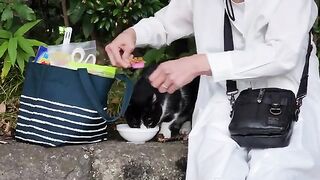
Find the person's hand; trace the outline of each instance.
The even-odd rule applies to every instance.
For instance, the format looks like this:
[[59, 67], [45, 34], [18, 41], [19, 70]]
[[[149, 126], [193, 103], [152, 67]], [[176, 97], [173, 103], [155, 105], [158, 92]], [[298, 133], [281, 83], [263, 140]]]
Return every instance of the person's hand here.
[[161, 94], [167, 92], [171, 94], [185, 85], [189, 83], [196, 77], [200, 75], [211, 75], [211, 71], [206, 55], [200, 54], [195, 55], [165, 62], [160, 64], [154, 72], [149, 76], [149, 80], [152, 86], [158, 89]]
[[135, 48], [136, 39], [136, 35], [134, 30], [131, 27], [120, 34], [109, 44], [105, 47], [105, 49], [108, 55], [112, 65], [115, 66], [126, 68], [130, 67], [131, 65], [129, 61], [133, 56], [132, 53]]

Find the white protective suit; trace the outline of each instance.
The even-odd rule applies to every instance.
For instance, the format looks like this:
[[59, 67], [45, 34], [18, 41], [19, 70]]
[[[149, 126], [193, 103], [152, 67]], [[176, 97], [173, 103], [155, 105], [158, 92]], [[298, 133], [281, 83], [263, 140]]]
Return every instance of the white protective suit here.
[[171, 0], [170, 4], [156, 13], [154, 17], [143, 19], [133, 27], [137, 36], [136, 46], [150, 45], [154, 47], [158, 47], [168, 44], [177, 39], [192, 35], [196, 37], [197, 53], [207, 55], [212, 72], [212, 76], [201, 76], [198, 98], [194, 114], [193, 128], [189, 137], [189, 145], [187, 175], [187, 180], [320, 180], [320, 85], [318, 63], [315, 44], [310, 58], [308, 96], [303, 100], [299, 121], [295, 125], [289, 147], [258, 150], [249, 150], [240, 148], [238, 144], [230, 138], [228, 127], [230, 120], [229, 114], [231, 109], [226, 94], [225, 80], [237, 80], [239, 91], [248, 88], [277, 87], [291, 90], [297, 92], [305, 60], [308, 42], [308, 33], [315, 21], [318, 12], [315, 2], [311, 0], [246, 0], [239, 12], [235, 9], [236, 20], [232, 23], [235, 51], [223, 52], [223, 28], [225, 5], [225, 0]]

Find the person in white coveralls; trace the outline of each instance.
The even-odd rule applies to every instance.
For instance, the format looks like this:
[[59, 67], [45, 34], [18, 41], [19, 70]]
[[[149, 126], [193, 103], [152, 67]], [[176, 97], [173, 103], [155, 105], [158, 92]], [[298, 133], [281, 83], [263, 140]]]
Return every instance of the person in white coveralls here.
[[[169, 4], [158, 12], [152, 17], [144, 19], [122, 33], [106, 46], [106, 50], [113, 65], [126, 68], [130, 66], [129, 59], [134, 48], [149, 45], [157, 48], [169, 44], [177, 39], [194, 35], [196, 40], [197, 54], [191, 56], [165, 62], [156, 69], [149, 78], [151, 84], [162, 92], [172, 93], [196, 77], [201, 76], [199, 91], [193, 118], [193, 128], [189, 136], [188, 159], [186, 179], [192, 180], [320, 180], [320, 85], [318, 63], [315, 44], [312, 42], [313, 48], [310, 60], [308, 93], [306, 98], [304, 98], [299, 120], [295, 125], [289, 146], [282, 148], [260, 149], [249, 149], [241, 148], [235, 141], [230, 138], [228, 127], [230, 120], [229, 114], [231, 109], [226, 92], [226, 80], [237, 80], [238, 89], [276, 87], [290, 90], [297, 93], [308, 47], [308, 34], [316, 19], [318, 11], [315, 0], [171, 0]], [[224, 52], [224, 45], [223, 32], [226, 3], [231, 3], [234, 13], [234, 17], [229, 17], [232, 25], [232, 29], [235, 51]]]

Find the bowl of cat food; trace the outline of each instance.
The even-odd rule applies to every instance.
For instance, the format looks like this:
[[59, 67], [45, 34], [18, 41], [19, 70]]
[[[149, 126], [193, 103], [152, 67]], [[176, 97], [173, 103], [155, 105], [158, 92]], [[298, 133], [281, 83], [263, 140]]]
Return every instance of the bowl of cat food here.
[[142, 144], [150, 140], [156, 135], [159, 130], [159, 126], [157, 126], [153, 128], [147, 128], [144, 126], [143, 125], [139, 128], [130, 128], [128, 124], [118, 124], [116, 127], [117, 131], [119, 132], [120, 136], [126, 140], [131, 143], [138, 144]]

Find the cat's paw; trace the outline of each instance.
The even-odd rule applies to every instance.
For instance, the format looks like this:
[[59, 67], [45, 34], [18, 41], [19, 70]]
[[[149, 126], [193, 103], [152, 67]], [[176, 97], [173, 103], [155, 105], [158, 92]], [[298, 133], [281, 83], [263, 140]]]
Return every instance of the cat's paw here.
[[162, 134], [158, 134], [156, 139], [157, 141], [162, 143], [175, 141], [179, 141], [184, 140], [184, 136], [182, 135], [178, 135], [168, 138], [164, 138], [166, 137]]
[[169, 139], [167, 138], [171, 138], [171, 132], [170, 128], [169, 128], [172, 123], [173, 122], [162, 122], [160, 128], [160, 130], [158, 134], [161, 134], [164, 138]]
[[184, 122], [184, 123], [181, 127], [179, 131], [179, 134], [182, 135], [187, 135], [191, 132], [192, 124], [191, 126], [191, 121], [188, 121]]

